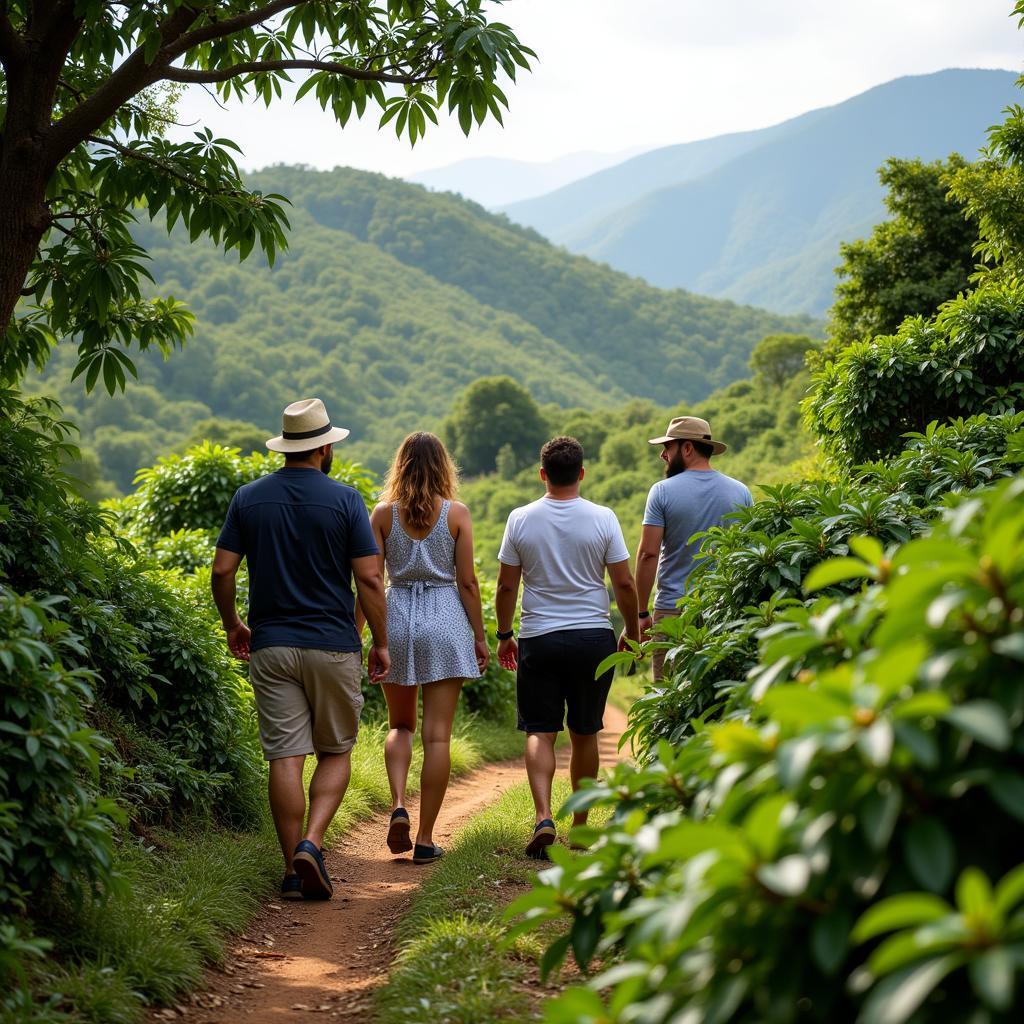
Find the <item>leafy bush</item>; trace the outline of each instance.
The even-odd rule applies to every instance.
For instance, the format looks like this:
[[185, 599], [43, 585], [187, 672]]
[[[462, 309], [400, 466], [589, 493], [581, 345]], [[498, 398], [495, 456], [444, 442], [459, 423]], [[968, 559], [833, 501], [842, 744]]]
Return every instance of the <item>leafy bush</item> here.
[[124, 818], [116, 803], [99, 795], [99, 758], [110, 750], [109, 741], [86, 725], [83, 709], [92, 704], [94, 679], [88, 670], [66, 666], [64, 660], [77, 661], [83, 652], [82, 640], [52, 615], [61, 598], [33, 601], [0, 584], [0, 914], [25, 905], [28, 893], [38, 892], [56, 878], [67, 884], [110, 882], [112, 849], [111, 824]]
[[[140, 470], [136, 477], [137, 489], [130, 497], [108, 503], [120, 516], [129, 534], [149, 542], [182, 530], [219, 531], [231, 499], [238, 488], [281, 467], [283, 457], [255, 452], [243, 457], [239, 450], [205, 442], [181, 454], [160, 458], [155, 466]], [[373, 476], [358, 464], [335, 458], [331, 473], [331, 477], [355, 488], [368, 504], [373, 499]]]
[[954, 501], [929, 536], [885, 548], [873, 537], [850, 541], [854, 555], [823, 562], [806, 579], [809, 590], [867, 580], [857, 591], [776, 609], [773, 624], [758, 633], [759, 659], [736, 702], [737, 714], [719, 722], [696, 721], [692, 737], [677, 748], [661, 741], [655, 758], [638, 768], [619, 766], [611, 777], [574, 795], [568, 807], [609, 805], [614, 815], [611, 827], [581, 835], [594, 846], [579, 859], [555, 849], [555, 865], [517, 905], [529, 925], [568, 914], [571, 928], [548, 950], [547, 967], [572, 950], [583, 967], [597, 955], [618, 959], [587, 988], [570, 989], [547, 1012], [550, 1022], [614, 1021], [679, 1022], [858, 1020], [865, 1024], [1010, 1020], [1024, 980], [1021, 903], [1024, 881], [1020, 843], [1024, 804], [1024, 481], [1018, 477]]
[[[652, 753], [661, 738], [677, 744], [690, 732], [692, 719], [715, 717], [745, 708], [744, 681], [757, 660], [757, 634], [774, 623], [780, 611], [803, 599], [802, 586], [807, 573], [823, 560], [849, 555], [851, 538], [867, 534], [888, 547], [920, 534], [935, 511], [939, 494], [963, 492], [1011, 473], [1024, 459], [1009, 452], [1010, 440], [1024, 428], [1024, 413], [982, 416], [943, 425], [930, 424], [924, 433], [910, 436], [906, 450], [894, 461], [863, 466], [855, 478], [765, 487], [763, 499], [733, 515], [731, 524], [708, 531], [703, 538], [705, 558], [694, 571], [691, 593], [677, 618], [663, 620], [659, 627], [668, 637], [659, 644], [668, 651], [671, 680], [649, 691], [633, 707], [630, 732], [642, 756]], [[835, 593], [847, 592], [854, 584], [837, 580]]]
[[984, 411], [997, 413], [1011, 411], [1024, 402], [1024, 383], [1014, 381], [1014, 372], [1024, 358], [1024, 288], [991, 285], [945, 304], [934, 319], [909, 318], [895, 335], [854, 344], [813, 377], [815, 389], [804, 405], [808, 422], [829, 456], [847, 468], [868, 460], [898, 453], [903, 448], [901, 436], [910, 431], [923, 431], [930, 421], [946, 421]]

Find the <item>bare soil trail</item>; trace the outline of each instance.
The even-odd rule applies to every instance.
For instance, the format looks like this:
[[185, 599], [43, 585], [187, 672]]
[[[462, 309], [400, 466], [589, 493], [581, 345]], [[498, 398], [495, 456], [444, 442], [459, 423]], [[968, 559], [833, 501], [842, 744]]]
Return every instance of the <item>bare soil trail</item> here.
[[[384, 843], [389, 815], [380, 813], [356, 826], [345, 839], [324, 854], [335, 886], [334, 899], [324, 902], [270, 901], [229, 953], [224, 968], [209, 973], [207, 987], [173, 1008], [155, 1011], [150, 1020], [181, 1019], [203, 1024], [271, 1024], [295, 1020], [312, 1013], [339, 1020], [364, 1022], [372, 1020], [372, 993], [385, 982], [394, 955], [393, 931], [420, 882], [432, 868], [413, 865], [409, 854], [394, 857]], [[510, 786], [526, 780], [522, 760], [487, 765], [451, 783], [434, 837], [441, 845]], [[617, 743], [627, 721], [622, 711], [609, 705], [601, 738], [602, 765], [618, 761]], [[559, 771], [568, 770], [569, 745], [558, 749]], [[412, 798], [408, 807], [415, 826], [418, 803]], [[523, 821], [524, 847], [532, 823]]]

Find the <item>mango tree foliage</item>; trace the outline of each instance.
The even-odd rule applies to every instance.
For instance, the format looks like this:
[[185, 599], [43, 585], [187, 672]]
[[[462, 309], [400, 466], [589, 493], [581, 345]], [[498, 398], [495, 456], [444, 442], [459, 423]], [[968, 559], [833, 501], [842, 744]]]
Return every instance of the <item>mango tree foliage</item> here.
[[841, 281], [836, 287], [836, 301], [830, 311], [829, 334], [832, 348], [838, 349], [857, 340], [895, 332], [906, 317], [933, 314], [942, 303], [967, 290], [975, 267], [974, 249], [979, 231], [976, 217], [966, 212], [966, 199], [949, 194], [951, 182], [960, 172], [972, 169], [957, 153], [945, 160], [926, 163], [920, 160], [890, 159], [879, 171], [880, 182], [888, 190], [884, 201], [891, 218], [877, 225], [869, 237], [840, 245], [842, 263], [835, 270]]
[[243, 259], [258, 246], [270, 261], [286, 245], [284, 197], [245, 188], [236, 161], [237, 145], [200, 127], [189, 142], [170, 142], [166, 136], [180, 90], [193, 85], [213, 89], [224, 99], [261, 99], [267, 106], [282, 99], [286, 82], [298, 81], [297, 100], [308, 94], [342, 126], [376, 107], [381, 122], [415, 143], [443, 109], [456, 115], [464, 131], [492, 116], [500, 121], [507, 101], [498, 79], [513, 80], [533, 55], [506, 25], [486, 18], [483, 0], [352, 0], [336, 4], [317, 0], [156, 0], [150, 3], [111, 3], [104, 0], [6, 0], [0, 4], [0, 301], [0, 378], [15, 382], [32, 363], [41, 368], [58, 338], [75, 336], [80, 354], [74, 373], [90, 391], [100, 380], [111, 393], [136, 372], [126, 350], [155, 348], [166, 354], [183, 344], [193, 328], [190, 312], [171, 297], [144, 298], [145, 252], [134, 239], [132, 225], [139, 213], [187, 228], [191, 241], [206, 236]]

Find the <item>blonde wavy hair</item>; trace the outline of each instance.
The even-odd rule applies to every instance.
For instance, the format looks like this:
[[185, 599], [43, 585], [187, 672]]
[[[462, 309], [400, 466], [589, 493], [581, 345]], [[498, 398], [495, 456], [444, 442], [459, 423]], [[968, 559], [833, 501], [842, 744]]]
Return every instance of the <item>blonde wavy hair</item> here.
[[382, 502], [395, 504], [404, 511], [407, 522], [415, 529], [425, 529], [433, 521], [435, 498], [454, 499], [458, 489], [458, 474], [455, 464], [441, 440], [435, 434], [420, 431], [408, 435], [400, 445], [386, 476], [381, 497]]

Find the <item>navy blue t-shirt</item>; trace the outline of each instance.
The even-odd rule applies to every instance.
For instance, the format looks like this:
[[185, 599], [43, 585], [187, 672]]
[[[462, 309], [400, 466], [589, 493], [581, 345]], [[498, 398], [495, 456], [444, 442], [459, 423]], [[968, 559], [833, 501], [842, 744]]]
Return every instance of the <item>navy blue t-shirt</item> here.
[[248, 564], [250, 591], [248, 625], [252, 631], [251, 650], [281, 646], [348, 652], [362, 649], [355, 625], [350, 560], [379, 553], [363, 500], [355, 490], [312, 468], [286, 467], [239, 488], [231, 502], [216, 546], [244, 556]]

